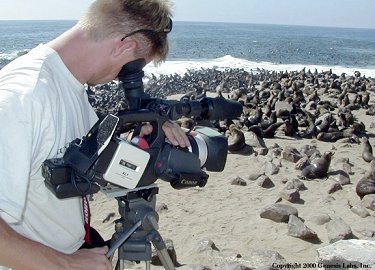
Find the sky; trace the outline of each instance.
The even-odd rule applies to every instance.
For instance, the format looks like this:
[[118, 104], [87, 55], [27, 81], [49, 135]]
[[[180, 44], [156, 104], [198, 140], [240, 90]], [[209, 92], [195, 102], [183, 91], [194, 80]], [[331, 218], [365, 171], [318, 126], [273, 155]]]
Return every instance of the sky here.
[[[173, 12], [175, 21], [225, 22], [268, 24], [301, 25], [338, 27], [369, 28], [375, 28], [375, 0], [171, 0], [174, 4]], [[77, 20], [80, 16], [94, 0], [0, 0], [0, 20], [38, 20], [59, 19]]]

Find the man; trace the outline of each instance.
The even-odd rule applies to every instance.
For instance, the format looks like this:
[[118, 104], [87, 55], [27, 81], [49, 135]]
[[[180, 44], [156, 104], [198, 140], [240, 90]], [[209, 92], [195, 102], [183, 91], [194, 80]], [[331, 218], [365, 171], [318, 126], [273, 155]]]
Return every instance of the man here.
[[[46, 159], [62, 157], [68, 143], [85, 135], [97, 120], [97, 116], [88, 102], [84, 84], [94, 85], [108, 82], [116, 78], [123, 65], [136, 59], [143, 58], [148, 62], [165, 60], [168, 49], [167, 34], [171, 31], [170, 10], [167, 1], [157, 0], [96, 0], [75, 26], [47, 44], [41, 45], [4, 67], [0, 72], [0, 250], [0, 264], [13, 270], [24, 269], [32, 270], [53, 269], [113, 269], [106, 257], [107, 248], [80, 249], [84, 242], [85, 232], [84, 228], [82, 198], [74, 198], [59, 200], [46, 188], [41, 172], [41, 165]], [[189, 142], [184, 132], [175, 124], [166, 122], [163, 127], [169, 141], [175, 145], [190, 146]], [[153, 131], [151, 125], [145, 125], [140, 133], [148, 134]]]

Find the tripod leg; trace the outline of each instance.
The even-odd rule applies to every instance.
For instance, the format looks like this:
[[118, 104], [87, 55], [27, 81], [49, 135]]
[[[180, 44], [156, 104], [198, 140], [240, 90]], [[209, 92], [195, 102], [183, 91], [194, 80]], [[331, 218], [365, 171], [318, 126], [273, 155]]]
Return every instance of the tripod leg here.
[[119, 262], [119, 270], [124, 270], [125, 266], [125, 264], [124, 260], [120, 259]]
[[118, 259], [116, 263], [116, 265], [114, 269], [115, 270], [124, 270], [125, 268], [125, 260], [119, 259]]
[[154, 230], [150, 233], [151, 237], [151, 241], [153, 244], [156, 250], [158, 256], [162, 264], [166, 270], [175, 270], [175, 268], [173, 262], [168, 253], [167, 248], [161, 236], [157, 230]]

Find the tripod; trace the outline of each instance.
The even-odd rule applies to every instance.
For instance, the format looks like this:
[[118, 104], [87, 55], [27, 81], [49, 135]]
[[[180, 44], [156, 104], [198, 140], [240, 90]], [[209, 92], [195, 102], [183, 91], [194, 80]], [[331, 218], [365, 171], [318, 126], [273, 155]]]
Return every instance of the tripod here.
[[158, 188], [155, 184], [150, 186], [128, 190], [119, 188], [117, 191], [112, 188], [103, 191], [107, 196], [114, 197], [118, 200], [119, 211], [121, 218], [116, 221], [115, 228], [115, 232], [112, 237], [111, 242], [111, 247], [107, 253], [107, 257], [112, 260], [115, 251], [118, 250], [118, 258], [115, 270], [124, 270], [125, 265], [125, 261], [133, 261], [135, 262], [146, 261], [146, 269], [150, 269], [150, 265], [152, 256], [151, 243], [152, 243], [162, 264], [166, 270], [175, 270], [174, 264], [167, 251], [166, 245], [158, 231], [158, 215], [155, 210], [156, 200], [156, 195], [158, 192]]

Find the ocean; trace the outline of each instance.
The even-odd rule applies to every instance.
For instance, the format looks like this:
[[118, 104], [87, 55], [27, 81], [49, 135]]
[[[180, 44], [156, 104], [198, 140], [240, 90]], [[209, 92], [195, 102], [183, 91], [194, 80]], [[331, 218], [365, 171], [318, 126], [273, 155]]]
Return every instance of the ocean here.
[[[167, 61], [156, 68], [152, 63], [145, 67], [146, 73], [161, 74], [183, 74], [189, 69], [212, 68], [224, 69], [229, 68], [242, 68], [248, 71], [256, 71], [262, 69], [280, 71], [295, 71], [304, 68], [313, 70], [324, 71], [331, 69], [337, 74], [346, 73], [351, 76], [355, 71], [360, 71], [364, 76], [375, 78], [375, 29], [363, 29], [275, 25], [224, 23], [174, 22], [174, 28], [170, 35], [171, 47]], [[0, 67], [26, 52], [40, 43], [48, 42], [74, 25], [76, 21], [0, 21]]]

